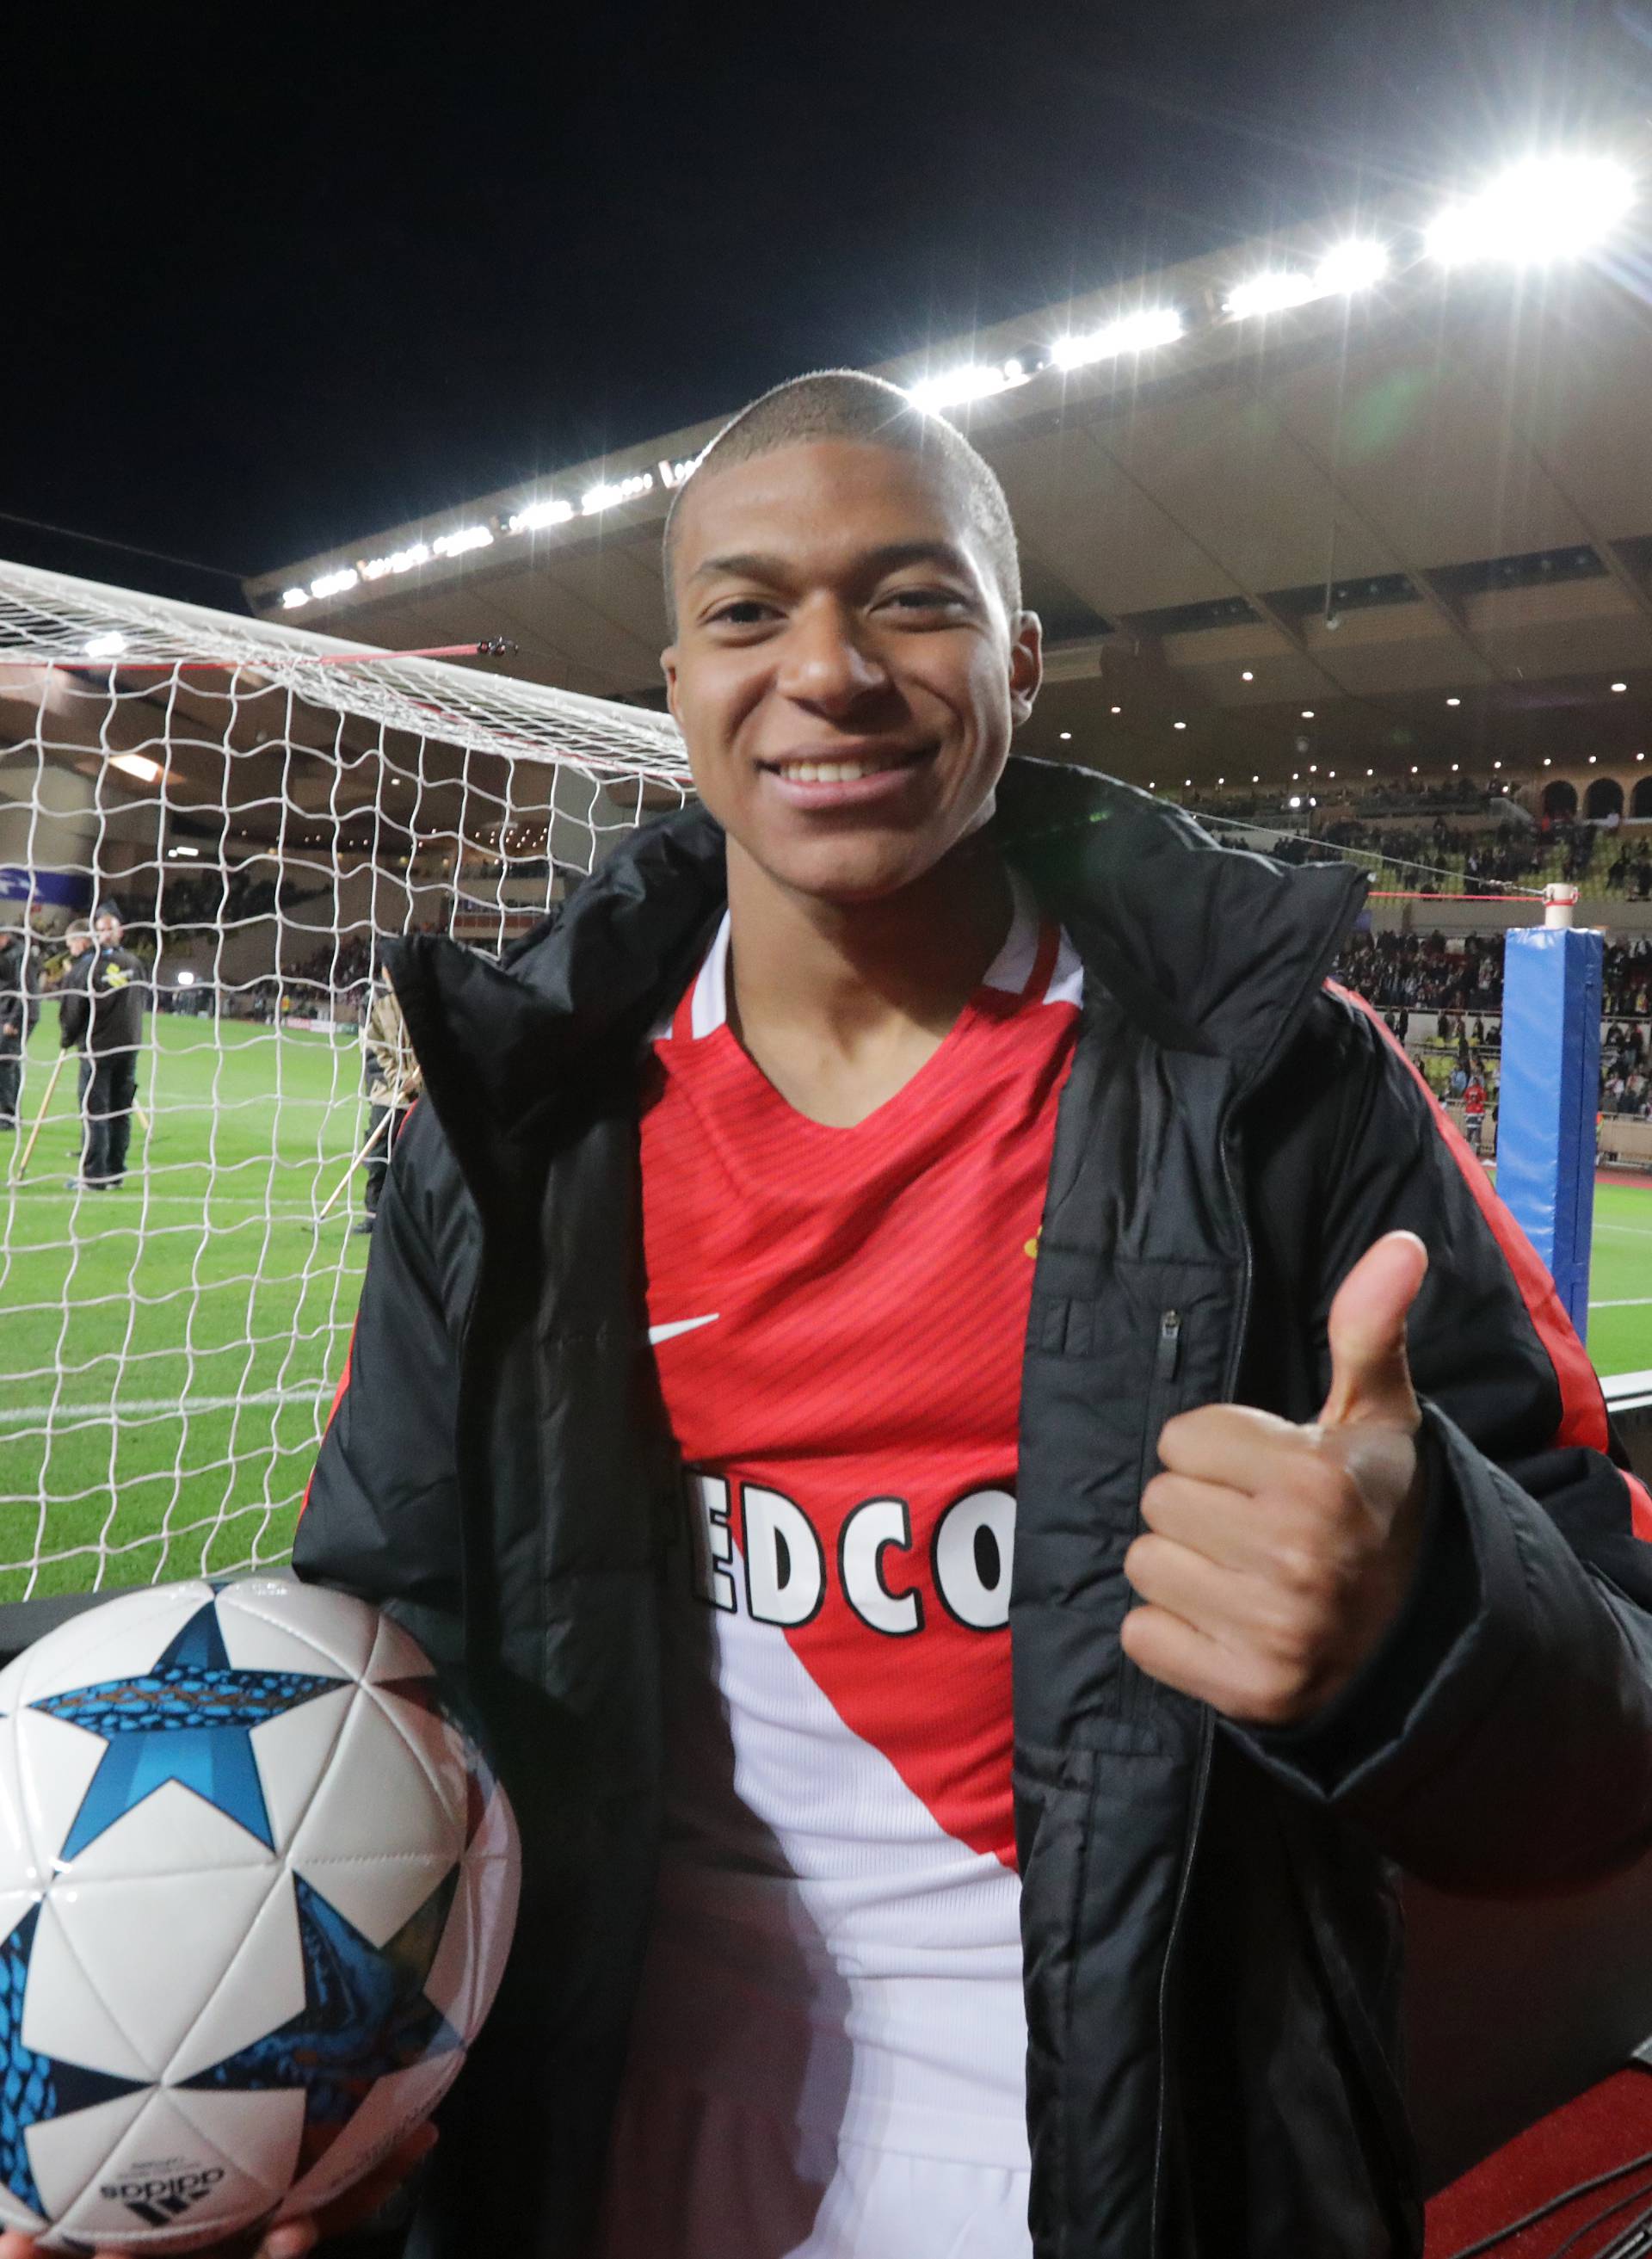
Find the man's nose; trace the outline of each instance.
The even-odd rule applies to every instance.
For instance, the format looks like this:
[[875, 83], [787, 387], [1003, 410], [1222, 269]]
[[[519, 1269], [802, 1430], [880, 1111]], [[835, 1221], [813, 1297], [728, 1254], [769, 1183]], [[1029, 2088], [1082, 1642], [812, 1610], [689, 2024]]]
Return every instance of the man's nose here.
[[778, 687], [796, 702], [829, 712], [840, 711], [887, 687], [887, 667], [861, 638], [856, 616], [844, 605], [824, 602], [803, 608], [791, 623]]

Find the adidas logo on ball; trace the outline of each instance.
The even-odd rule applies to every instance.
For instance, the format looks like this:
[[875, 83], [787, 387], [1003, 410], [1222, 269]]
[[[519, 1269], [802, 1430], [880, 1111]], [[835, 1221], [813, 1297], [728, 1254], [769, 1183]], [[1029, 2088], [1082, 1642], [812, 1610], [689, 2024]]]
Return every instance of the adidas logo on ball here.
[[99, 2194], [106, 2200], [124, 2203], [128, 2210], [148, 2226], [160, 2228], [179, 2219], [224, 2177], [223, 2167], [184, 2170], [164, 2178], [118, 2181], [102, 2184]]

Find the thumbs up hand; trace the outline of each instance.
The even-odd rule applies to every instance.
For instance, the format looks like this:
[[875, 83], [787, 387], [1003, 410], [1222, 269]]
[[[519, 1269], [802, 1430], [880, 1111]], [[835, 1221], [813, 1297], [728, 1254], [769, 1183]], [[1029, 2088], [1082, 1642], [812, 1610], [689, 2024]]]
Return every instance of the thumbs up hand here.
[[1375, 1243], [1344, 1279], [1329, 1310], [1332, 1384], [1317, 1422], [1300, 1427], [1254, 1407], [1214, 1404], [1170, 1419], [1158, 1438], [1162, 1468], [1142, 1493], [1144, 1529], [1125, 1554], [1124, 1572], [1142, 1601], [1124, 1618], [1123, 1650], [1142, 1670], [1240, 1721], [1271, 1727], [1298, 1724], [1322, 1708], [1353, 1679], [1397, 1617], [1409, 1588], [1421, 1539], [1423, 1482], [1416, 1441], [1421, 1417], [1406, 1364], [1406, 1320], [1428, 1271], [1427, 1250], [1414, 1235], [1396, 1230]]

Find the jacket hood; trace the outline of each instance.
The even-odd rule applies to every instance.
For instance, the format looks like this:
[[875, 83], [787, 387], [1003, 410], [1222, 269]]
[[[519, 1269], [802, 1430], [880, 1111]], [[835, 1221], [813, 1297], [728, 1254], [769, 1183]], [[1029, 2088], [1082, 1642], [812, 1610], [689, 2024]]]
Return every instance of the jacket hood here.
[[[995, 821], [1005, 854], [1065, 926], [1091, 971], [1161, 1044], [1228, 1058], [1243, 1084], [1260, 1079], [1318, 990], [1366, 894], [1365, 874], [1344, 863], [1289, 867], [1257, 853], [1220, 846], [1189, 817], [1129, 785], [1092, 771], [1017, 756], [1000, 781]], [[727, 900], [723, 830], [697, 803], [643, 829], [622, 844], [570, 901], [498, 964], [442, 937], [416, 934], [386, 944], [385, 958], [435, 1109], [451, 1133], [480, 1106], [497, 1131], [529, 1135], [559, 1099], [630, 1065], [661, 1011], [687, 985]]]

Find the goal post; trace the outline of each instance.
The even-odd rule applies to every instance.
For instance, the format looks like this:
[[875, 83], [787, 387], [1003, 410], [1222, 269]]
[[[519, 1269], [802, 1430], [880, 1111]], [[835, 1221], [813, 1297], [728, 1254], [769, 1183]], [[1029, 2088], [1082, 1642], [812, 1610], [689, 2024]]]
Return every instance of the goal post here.
[[[640, 822], [684, 803], [688, 787], [680, 738], [666, 716], [510, 678], [485, 649], [446, 659], [394, 654], [24, 567], [0, 564], [0, 934], [27, 930], [39, 1012], [22, 1057], [18, 1129], [0, 1139], [0, 1603], [282, 1561], [352, 1322], [365, 1256], [360, 1177], [333, 1198], [368, 1137], [361, 1032], [381, 938], [435, 930], [491, 953], [509, 945]], [[117, 910], [145, 994], [127, 1171], [119, 1187], [82, 1187], [82, 1060], [60, 1046], [60, 987], [85, 976], [67, 930], [106, 902]]]

